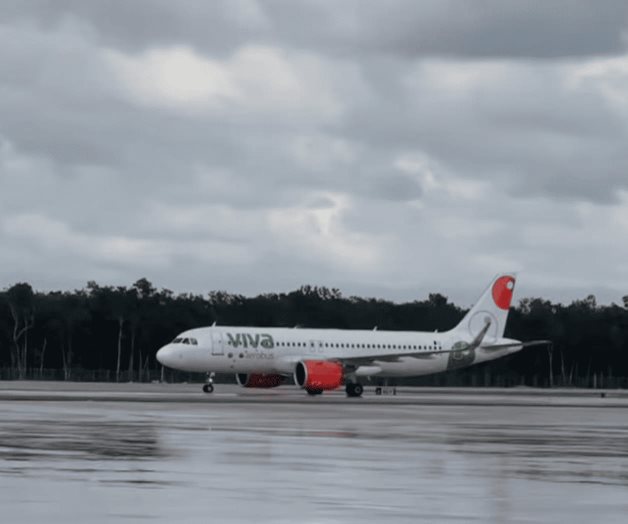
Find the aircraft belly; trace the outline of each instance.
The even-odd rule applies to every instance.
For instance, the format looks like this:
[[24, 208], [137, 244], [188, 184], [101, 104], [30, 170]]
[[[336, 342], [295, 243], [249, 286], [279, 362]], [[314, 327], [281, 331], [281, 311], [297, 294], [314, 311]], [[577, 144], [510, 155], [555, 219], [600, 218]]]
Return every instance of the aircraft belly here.
[[409, 376], [417, 376], [441, 372], [447, 370], [447, 359], [445, 355], [433, 355], [431, 358], [400, 357], [398, 361], [392, 362], [376, 361], [376, 364], [383, 370], [377, 376], [393, 376], [398, 377]]
[[241, 373], [273, 373], [277, 372], [276, 367], [272, 361], [261, 361], [250, 359], [252, 360], [244, 360], [237, 362], [232, 370]]

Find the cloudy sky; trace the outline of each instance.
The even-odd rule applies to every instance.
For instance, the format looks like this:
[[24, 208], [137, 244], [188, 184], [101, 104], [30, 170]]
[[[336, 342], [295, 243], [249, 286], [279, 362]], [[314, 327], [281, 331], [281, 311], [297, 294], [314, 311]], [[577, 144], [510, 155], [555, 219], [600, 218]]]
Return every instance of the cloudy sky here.
[[74, 289], [93, 279], [102, 284], [129, 284], [144, 275], [159, 287], [196, 292], [220, 289], [247, 294], [291, 290], [305, 283], [338, 287], [345, 293], [404, 300], [424, 297], [429, 291], [441, 291], [462, 306], [471, 303], [495, 272], [520, 270], [518, 295], [569, 301], [594, 292], [600, 302], [619, 302], [628, 292], [628, 5], [627, 1], [386, 0], [214, 0], [137, 0], [132, 2], [4, 0], [0, 3], [0, 288], [25, 280], [39, 289]]

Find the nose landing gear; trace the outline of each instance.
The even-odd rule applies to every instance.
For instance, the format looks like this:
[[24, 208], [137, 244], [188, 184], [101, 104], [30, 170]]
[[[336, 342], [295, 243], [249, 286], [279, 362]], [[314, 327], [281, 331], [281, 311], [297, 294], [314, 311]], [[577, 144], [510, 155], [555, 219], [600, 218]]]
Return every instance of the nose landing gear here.
[[207, 381], [203, 386], [202, 388], [203, 392], [208, 394], [213, 393], [214, 389], [213, 380], [215, 373], [213, 372], [209, 372], [211, 373], [208, 373]]

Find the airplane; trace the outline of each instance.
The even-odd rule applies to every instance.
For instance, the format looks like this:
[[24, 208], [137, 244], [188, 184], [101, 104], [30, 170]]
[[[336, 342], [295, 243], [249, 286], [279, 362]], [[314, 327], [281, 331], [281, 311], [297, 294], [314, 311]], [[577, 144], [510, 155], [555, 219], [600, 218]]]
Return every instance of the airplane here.
[[494, 278], [480, 298], [458, 325], [449, 331], [439, 332], [280, 328], [237, 327], [216, 325], [188, 330], [180, 334], [170, 343], [158, 350], [156, 358], [164, 366], [183, 371], [208, 373], [208, 381], [203, 386], [203, 392], [212, 393], [214, 373], [235, 373], [237, 384], [249, 388], [270, 388], [279, 386], [292, 376], [296, 384], [312, 396], [344, 386], [348, 397], [360, 397], [364, 392], [363, 379], [378, 378], [412, 377], [457, 369], [509, 355], [526, 347], [551, 343], [546, 340], [524, 342], [503, 337], [516, 280], [515, 274], [500, 274]]

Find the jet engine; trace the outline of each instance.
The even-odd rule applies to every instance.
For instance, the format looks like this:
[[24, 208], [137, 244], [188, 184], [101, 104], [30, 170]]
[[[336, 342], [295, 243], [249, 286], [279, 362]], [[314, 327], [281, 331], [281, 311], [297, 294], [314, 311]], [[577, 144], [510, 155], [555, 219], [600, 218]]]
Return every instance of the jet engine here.
[[283, 381], [283, 376], [276, 374], [268, 374], [254, 373], [250, 374], [242, 373], [238, 373], [236, 376], [236, 380], [239, 386], [250, 388], [271, 388], [279, 386]]
[[297, 363], [294, 374], [294, 380], [297, 385], [310, 391], [320, 391], [336, 389], [342, 384], [343, 378], [343, 368], [342, 364], [335, 362], [311, 360], [306, 360]]

